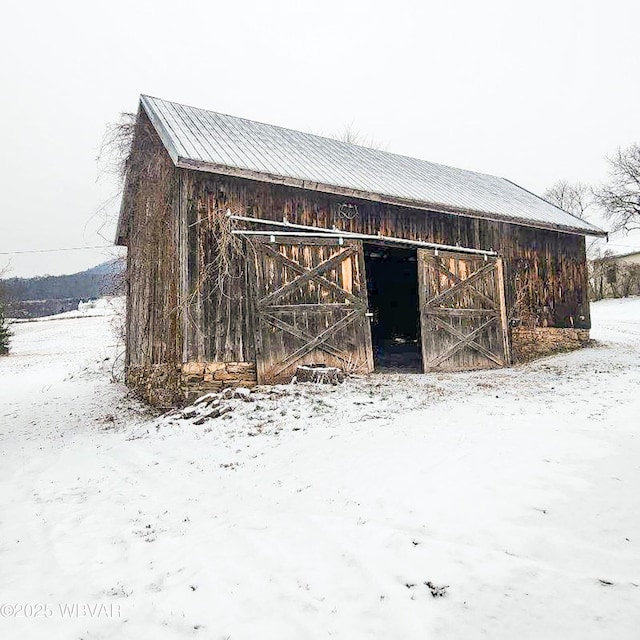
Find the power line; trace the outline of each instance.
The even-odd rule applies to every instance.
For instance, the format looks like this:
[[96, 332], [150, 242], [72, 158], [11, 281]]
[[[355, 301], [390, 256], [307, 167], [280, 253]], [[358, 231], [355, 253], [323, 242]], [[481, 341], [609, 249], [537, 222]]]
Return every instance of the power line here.
[[106, 249], [110, 249], [114, 248], [114, 245], [105, 245], [103, 246], [77, 247], [65, 248], [48, 249], [28, 250], [10, 251], [6, 252], [0, 252], [0, 255], [7, 255], [30, 254], [38, 253], [59, 252], [69, 251], [86, 250]]
[[636, 249], [640, 249], [640, 244], [628, 244], [612, 242], [607, 242], [605, 241], [601, 243], [605, 246], [612, 246], [625, 248]]
[[[30, 250], [6, 251], [1, 251], [0, 255], [10, 255], [33, 254], [55, 252], [87, 250], [114, 249], [115, 245], [104, 245], [100, 246], [75, 247], [65, 248], [44, 249]], [[640, 249], [640, 245], [630, 245], [613, 241], [605, 241], [604, 239], [600, 241], [607, 246], [612, 246], [633, 249]]]

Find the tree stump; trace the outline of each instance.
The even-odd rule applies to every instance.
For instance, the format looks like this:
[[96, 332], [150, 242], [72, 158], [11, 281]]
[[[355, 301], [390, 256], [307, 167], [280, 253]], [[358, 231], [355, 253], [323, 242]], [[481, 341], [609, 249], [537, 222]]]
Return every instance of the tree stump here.
[[295, 378], [297, 382], [310, 382], [320, 384], [329, 384], [336, 385], [343, 381], [344, 377], [343, 371], [336, 367], [328, 367], [324, 365], [312, 365], [306, 365], [298, 366]]

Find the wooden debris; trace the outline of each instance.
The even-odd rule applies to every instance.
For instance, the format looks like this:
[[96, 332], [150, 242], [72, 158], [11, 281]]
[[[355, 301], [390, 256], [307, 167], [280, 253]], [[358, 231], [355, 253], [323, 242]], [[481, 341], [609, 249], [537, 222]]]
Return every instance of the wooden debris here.
[[217, 418], [233, 410], [231, 406], [226, 405], [224, 406], [215, 406], [208, 412], [201, 415], [198, 419], [193, 421], [193, 424], [197, 426], [204, 424], [208, 420]]
[[297, 367], [295, 378], [296, 382], [309, 382], [321, 384], [329, 384], [336, 385], [344, 380], [344, 375], [341, 369], [334, 367], [329, 367], [322, 365], [303, 365]]
[[195, 400], [192, 404], [194, 405], [205, 404], [209, 404], [214, 401], [219, 399], [219, 393], [212, 392], [204, 395]]

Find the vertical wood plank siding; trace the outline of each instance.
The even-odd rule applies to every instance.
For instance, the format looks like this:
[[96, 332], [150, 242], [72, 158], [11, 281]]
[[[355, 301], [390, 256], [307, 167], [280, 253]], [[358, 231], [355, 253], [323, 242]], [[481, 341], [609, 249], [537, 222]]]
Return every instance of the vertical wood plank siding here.
[[345, 240], [341, 245], [338, 238], [294, 238], [288, 237], [274, 243], [267, 238], [254, 239], [255, 251], [249, 265], [256, 281], [256, 326], [255, 341], [257, 356], [257, 378], [259, 383], [289, 382], [296, 373], [296, 365], [311, 363], [346, 369], [354, 373], [368, 373], [374, 370], [369, 320], [366, 315], [368, 306], [362, 243], [358, 240]]
[[229, 257], [228, 272], [221, 273], [215, 257], [219, 254], [220, 234], [220, 225], [226, 222], [225, 211], [230, 205], [225, 191], [217, 188], [203, 174], [182, 170], [180, 204], [188, 210], [185, 216], [188, 226], [189, 245], [187, 274], [188, 289], [184, 294], [189, 303], [184, 305], [188, 317], [185, 321], [185, 361], [251, 362], [255, 360], [253, 299], [251, 295], [252, 285], [247, 263], [247, 252], [252, 250], [243, 239], [235, 238], [239, 246]]
[[[184, 169], [175, 169], [158, 138], [152, 135], [151, 147], [160, 153], [168, 179], [161, 190], [161, 201], [149, 204], [144, 175], [132, 193], [128, 216], [128, 239], [129, 255], [127, 363], [131, 365], [195, 361], [254, 362], [255, 358], [253, 281], [246, 263], [253, 243], [241, 239], [242, 247], [231, 256], [227, 274], [218, 273], [214, 258], [219, 252], [221, 215], [228, 209], [237, 214], [281, 221], [285, 216], [291, 223], [339, 228], [344, 230], [495, 250], [503, 257], [507, 316], [523, 318], [536, 326], [590, 328], [587, 288], [587, 273], [584, 237], [510, 224], [417, 210], [368, 201], [340, 197], [307, 190]], [[352, 220], [340, 217], [340, 204], [357, 205], [357, 214]], [[264, 228], [246, 224], [247, 228]]]
[[494, 257], [484, 260], [481, 256], [446, 252], [437, 252], [426, 249], [418, 249], [418, 266], [423, 364], [426, 371], [455, 371], [501, 367], [509, 364], [506, 314], [500, 268], [503, 259]]
[[[367, 201], [350, 200], [295, 188], [187, 170], [183, 170], [183, 200], [188, 202], [192, 212], [188, 217], [191, 235], [200, 237], [200, 243], [190, 242], [190, 250], [198, 252], [198, 260], [206, 262], [216, 252], [216, 238], [208, 231], [210, 219], [204, 214], [221, 215], [228, 209], [237, 214], [281, 221], [285, 215], [289, 222], [330, 228], [335, 226], [346, 231], [393, 236], [497, 251], [504, 259], [505, 296], [508, 318], [523, 317], [539, 326], [590, 328], [587, 288], [587, 274], [584, 237], [516, 225], [411, 209]], [[188, 334], [190, 359], [252, 361], [255, 357], [251, 325], [253, 316], [250, 295], [251, 288], [243, 259], [233, 263], [237, 271], [224, 295], [211, 290], [198, 299], [199, 311], [193, 314], [198, 320]], [[340, 217], [339, 208], [345, 202], [356, 204], [358, 212], [355, 218], [348, 220]], [[197, 260], [190, 254], [189, 272], [192, 287], [196, 280], [193, 273]], [[202, 345], [198, 343], [200, 334], [209, 336]], [[239, 226], [256, 229], [265, 228], [247, 224]]]
[[128, 229], [126, 365], [135, 367], [177, 361], [181, 355], [182, 344], [178, 310], [180, 281], [179, 272], [179, 256], [182, 228], [176, 197], [178, 192], [178, 172], [154, 132], [148, 119], [142, 114], [137, 123], [137, 130], [134, 142], [134, 158], [148, 158], [140, 163], [134, 159], [128, 179], [130, 189], [127, 222]]

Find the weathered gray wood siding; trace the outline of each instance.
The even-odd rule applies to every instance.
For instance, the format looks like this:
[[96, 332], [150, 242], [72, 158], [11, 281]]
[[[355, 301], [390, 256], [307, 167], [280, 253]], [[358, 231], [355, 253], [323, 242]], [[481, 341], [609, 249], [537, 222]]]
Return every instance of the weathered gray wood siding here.
[[138, 120], [131, 165], [126, 186], [127, 205], [126, 218], [127, 256], [126, 365], [136, 367], [177, 361], [182, 350], [182, 333], [179, 329], [180, 281], [179, 251], [182, 226], [177, 205], [178, 173], [147, 118], [142, 113]]
[[[189, 285], [192, 290], [197, 285], [198, 273], [216, 252], [217, 242], [213, 221], [228, 209], [238, 214], [282, 221], [284, 215], [292, 223], [340, 228], [348, 231], [393, 236], [497, 251], [504, 259], [507, 314], [538, 326], [590, 328], [584, 237], [505, 223], [410, 209], [368, 201], [348, 200], [358, 207], [358, 215], [352, 220], [343, 219], [337, 210], [346, 199], [300, 189], [182, 169], [182, 204], [188, 208], [189, 242]], [[203, 293], [196, 295], [190, 307], [190, 320], [185, 326], [187, 338], [186, 359], [250, 361], [255, 357], [253, 341], [251, 286], [242, 256], [236, 256], [233, 263], [233, 273], [223, 294], [207, 283]]]
[[[128, 181], [127, 243], [128, 247], [127, 364], [132, 365], [195, 361], [251, 362], [255, 361], [253, 287], [246, 259], [252, 243], [241, 240], [225, 266], [216, 261], [221, 244], [229, 241], [223, 214], [229, 208], [233, 213], [281, 221], [284, 216], [292, 223], [340, 228], [351, 231], [495, 250], [504, 258], [507, 314], [538, 326], [590, 328], [584, 237], [505, 223], [431, 212], [342, 197], [280, 185], [175, 168], [144, 114], [137, 137], [140, 160], [154, 158], [151, 165]], [[339, 205], [346, 202], [357, 205], [358, 213], [351, 221], [340, 217]]]
[[[250, 249], [243, 240], [225, 233], [230, 224], [225, 215], [229, 200], [226, 195], [208, 175], [182, 169], [180, 183], [180, 207], [181, 233], [185, 238], [182, 256], [184, 288], [184, 300], [182, 322], [184, 337], [183, 361], [251, 362], [255, 360], [252, 290], [253, 286], [247, 266], [247, 253]], [[227, 260], [219, 261], [220, 248], [223, 243], [230, 249]]]

